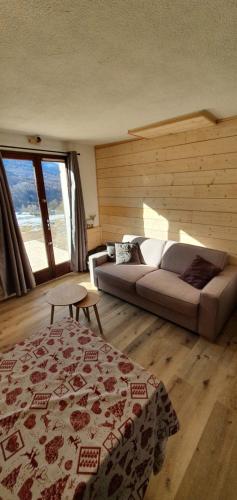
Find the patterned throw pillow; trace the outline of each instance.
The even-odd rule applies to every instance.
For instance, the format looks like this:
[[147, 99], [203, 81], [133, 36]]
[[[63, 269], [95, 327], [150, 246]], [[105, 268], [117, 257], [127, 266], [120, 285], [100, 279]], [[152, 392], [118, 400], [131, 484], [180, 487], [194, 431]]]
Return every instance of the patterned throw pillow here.
[[141, 264], [140, 256], [139, 247], [137, 243], [131, 243], [125, 242], [127, 243], [115, 243], [116, 264], [125, 264], [129, 263], [136, 264]]
[[115, 261], [115, 242], [107, 242], [106, 244], [108, 256], [108, 259], [111, 261]]
[[194, 259], [190, 266], [179, 276], [182, 280], [188, 283], [194, 287], [198, 289], [202, 289], [211, 279], [221, 272], [221, 269], [216, 266], [210, 262], [201, 257], [202, 256], [197, 255]]

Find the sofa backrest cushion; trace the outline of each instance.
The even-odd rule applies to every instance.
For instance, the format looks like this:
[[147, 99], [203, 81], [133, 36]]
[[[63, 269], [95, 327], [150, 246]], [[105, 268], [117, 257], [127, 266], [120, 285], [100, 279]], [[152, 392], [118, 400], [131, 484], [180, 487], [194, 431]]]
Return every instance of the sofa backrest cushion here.
[[167, 241], [165, 245], [161, 262], [161, 269], [178, 273], [182, 274], [189, 267], [196, 256], [199, 255], [213, 264], [223, 270], [228, 262], [228, 254], [222, 251], [193, 245], [171, 241]]
[[140, 248], [141, 254], [141, 262], [150, 266], [159, 267], [166, 242], [163, 240], [148, 238], [143, 237], [134, 235], [123, 235], [123, 242], [129, 242], [138, 243]]

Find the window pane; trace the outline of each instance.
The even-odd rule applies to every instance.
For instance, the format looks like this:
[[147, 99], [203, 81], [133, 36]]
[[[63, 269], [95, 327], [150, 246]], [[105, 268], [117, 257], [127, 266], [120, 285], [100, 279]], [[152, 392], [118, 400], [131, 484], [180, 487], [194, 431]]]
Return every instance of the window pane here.
[[48, 267], [48, 263], [46, 251], [40, 210], [36, 186], [34, 167], [32, 161], [28, 160], [10, 159], [3, 159], [4, 164], [17, 218], [25, 246], [33, 272], [35, 272]]
[[68, 261], [70, 260], [69, 251], [69, 207], [67, 187], [66, 171], [65, 162], [49, 161], [42, 161], [42, 167], [49, 215], [55, 260], [55, 264], [57, 264]]

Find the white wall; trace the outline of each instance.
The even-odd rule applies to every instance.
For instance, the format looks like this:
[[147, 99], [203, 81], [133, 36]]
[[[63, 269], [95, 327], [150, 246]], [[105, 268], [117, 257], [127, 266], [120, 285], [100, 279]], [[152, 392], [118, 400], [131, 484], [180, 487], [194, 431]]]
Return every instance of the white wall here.
[[39, 149], [51, 149], [59, 151], [66, 151], [67, 146], [66, 142], [58, 139], [46, 137], [42, 137], [42, 142], [36, 146], [29, 143], [26, 135], [15, 133], [0, 131], [0, 145], [12, 146], [26, 148], [35, 148], [39, 147]]
[[[94, 225], [99, 225], [99, 216], [97, 192], [96, 171], [94, 146], [80, 144], [79, 142], [70, 142], [48, 137], [42, 137], [42, 142], [38, 145], [39, 149], [50, 149], [60, 151], [70, 151], [75, 150], [80, 153], [79, 160], [80, 171], [82, 186], [85, 207], [86, 217], [95, 213], [96, 217]], [[25, 148], [37, 148], [37, 145], [31, 145], [28, 141], [26, 135], [8, 132], [0, 132], [0, 145], [11, 146], [15, 146]]]
[[99, 224], [99, 213], [98, 204], [97, 187], [96, 172], [95, 153], [94, 146], [88, 145], [84, 145], [77, 142], [67, 142], [67, 149], [71, 151], [74, 150], [80, 152], [79, 161], [81, 180], [84, 200], [86, 217], [95, 214], [96, 218], [94, 224], [95, 226]]

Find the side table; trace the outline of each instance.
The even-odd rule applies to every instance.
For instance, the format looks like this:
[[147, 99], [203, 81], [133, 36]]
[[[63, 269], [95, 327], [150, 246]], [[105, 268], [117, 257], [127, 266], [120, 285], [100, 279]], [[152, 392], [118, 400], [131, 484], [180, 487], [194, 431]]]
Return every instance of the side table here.
[[57, 286], [49, 291], [47, 295], [47, 301], [51, 306], [51, 317], [50, 324], [53, 324], [55, 306], [69, 306], [70, 317], [73, 317], [73, 310], [72, 305], [77, 302], [83, 299], [87, 294], [86, 288], [80, 285], [75, 284], [71, 284], [65, 283], [67, 284], [62, 284]]
[[95, 292], [88, 291], [87, 295], [85, 298], [78, 302], [73, 305], [76, 307], [76, 319], [78, 322], [79, 318], [79, 313], [80, 309], [83, 309], [86, 316], [89, 321], [90, 321], [90, 316], [89, 307], [93, 307], [97, 321], [99, 329], [100, 332], [102, 336], [104, 336], [102, 327], [97, 307], [97, 303], [99, 302], [100, 298], [100, 296]]

